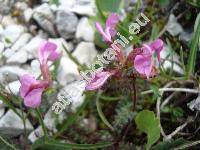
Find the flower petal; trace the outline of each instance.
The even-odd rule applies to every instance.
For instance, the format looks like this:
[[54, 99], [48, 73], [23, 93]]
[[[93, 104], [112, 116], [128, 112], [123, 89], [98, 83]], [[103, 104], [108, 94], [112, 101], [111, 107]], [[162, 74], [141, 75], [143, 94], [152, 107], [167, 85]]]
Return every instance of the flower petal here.
[[111, 42], [112, 40], [111, 41], [111, 36], [109, 30], [110, 29], [106, 29], [106, 33], [104, 32], [102, 26], [100, 25], [101, 24], [97, 22], [96, 25], [96, 27], [99, 32], [102, 36], [103, 38], [106, 42]]
[[25, 106], [33, 108], [35, 108], [39, 106], [40, 106], [41, 101], [41, 97], [44, 90], [44, 88], [37, 88], [39, 89], [35, 89], [30, 92], [25, 96], [24, 101]]
[[150, 76], [153, 65], [153, 61], [151, 56], [145, 57], [142, 55], [137, 55], [135, 58], [134, 62], [134, 66], [137, 72], [139, 73], [147, 76], [148, 79], [149, 77]]
[[21, 88], [20, 86], [20, 93], [21, 97], [24, 97], [30, 89], [32, 84], [37, 84], [37, 82], [33, 76], [27, 74], [20, 77]]
[[159, 62], [160, 60], [160, 53], [164, 46], [164, 42], [160, 39], [155, 40], [153, 43], [150, 44], [151, 49], [156, 52], [158, 60]]
[[109, 16], [106, 21], [106, 28], [109, 28], [109, 32], [112, 38], [113, 37], [116, 35], [116, 29], [115, 29], [117, 24], [119, 21], [119, 15], [118, 17], [117, 13], [113, 13], [110, 15]]
[[60, 56], [58, 52], [56, 52], [57, 46], [57, 45], [51, 42], [46, 41], [42, 43], [38, 51], [38, 54], [39, 60], [41, 64], [46, 63], [48, 59], [53, 61], [54, 60], [58, 58], [58, 56]]
[[92, 81], [87, 84], [85, 89], [88, 90], [94, 90], [99, 89], [102, 85], [103, 87], [103, 85], [107, 80], [109, 77], [113, 75], [113, 73], [109, 72], [99, 72], [101, 73], [96, 73], [95, 77]]

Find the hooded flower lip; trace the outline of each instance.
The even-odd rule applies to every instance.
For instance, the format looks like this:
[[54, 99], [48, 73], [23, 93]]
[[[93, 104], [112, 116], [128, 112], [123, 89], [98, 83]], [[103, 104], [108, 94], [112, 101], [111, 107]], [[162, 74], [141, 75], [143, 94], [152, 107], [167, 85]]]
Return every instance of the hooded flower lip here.
[[20, 86], [20, 94], [23, 99], [24, 97], [24, 102], [25, 106], [33, 108], [35, 108], [39, 106], [41, 102], [41, 97], [44, 90], [48, 87], [49, 83], [46, 81], [38, 80], [37, 81], [34, 77], [30, 75], [27, 74], [20, 77], [21, 88]]
[[140, 54], [136, 55], [135, 59], [134, 60], [134, 66], [137, 72], [143, 75], [146, 75], [147, 79], [148, 78], [150, 77], [152, 73], [152, 69], [154, 65], [154, 62], [153, 57], [154, 51], [157, 55], [158, 60], [160, 63], [160, 53], [163, 48], [163, 41], [159, 39], [156, 40], [149, 45], [144, 44], [142, 48], [142, 52]]
[[113, 13], [107, 18], [106, 23], [106, 27], [104, 32], [103, 28], [100, 23], [97, 22], [96, 25], [96, 27], [99, 32], [102, 36], [105, 41], [108, 42], [112, 42], [112, 36], [113, 38], [116, 34], [116, 29], [115, 29], [117, 24], [119, 21], [119, 16], [115, 13]]
[[115, 73], [112, 73], [107, 71], [103, 71], [95, 74], [95, 78], [88, 83], [85, 88], [85, 90], [92, 91], [90, 90], [95, 90], [101, 88], [105, 82], [106, 82], [108, 78], [114, 74]]
[[56, 49], [57, 51], [57, 45], [51, 42], [47, 41], [46, 41], [42, 43], [38, 50], [38, 55], [40, 63], [41, 64], [46, 64], [48, 60], [53, 61], [54, 61], [59, 58], [62, 54], [61, 52], [57, 52]]
[[61, 52], [57, 52], [56, 49], [57, 51], [57, 45], [51, 42], [47, 41], [46, 41], [42, 43], [38, 50], [38, 56], [40, 64], [40, 68], [43, 76], [43, 79], [49, 81], [50, 83], [51, 79], [49, 68], [47, 62], [48, 60], [53, 61], [54, 61], [59, 58], [62, 54]]

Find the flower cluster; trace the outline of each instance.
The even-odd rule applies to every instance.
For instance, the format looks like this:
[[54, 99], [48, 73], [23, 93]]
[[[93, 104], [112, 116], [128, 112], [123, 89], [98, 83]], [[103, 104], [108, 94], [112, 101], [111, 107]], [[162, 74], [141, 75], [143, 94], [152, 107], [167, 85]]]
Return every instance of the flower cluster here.
[[40, 64], [40, 67], [43, 79], [41, 80], [37, 80], [32, 76], [28, 74], [26, 74], [20, 77], [20, 81], [21, 85], [20, 90], [20, 94], [24, 101], [25, 106], [33, 108], [35, 108], [39, 106], [41, 102], [41, 98], [43, 91], [51, 85], [52, 81], [51, 75], [49, 70], [48, 61], [54, 61], [60, 57], [62, 53], [57, 51], [57, 45], [51, 42], [47, 41], [46, 41], [42, 43], [38, 50], [38, 56]]
[[119, 18], [117, 14], [113, 13], [107, 18], [105, 30], [103, 30], [103, 27], [99, 24], [101, 23], [96, 23], [96, 27], [99, 32], [102, 36], [104, 41], [113, 49], [115, 50], [116, 54], [116, 59], [117, 64], [114, 69], [110, 70], [109, 69], [105, 69], [99, 72], [95, 73], [95, 74], [94, 78], [90, 80], [87, 84], [85, 89], [88, 90], [94, 90], [98, 89], [103, 86], [106, 81], [107, 81], [109, 77], [114, 76], [118, 76], [118, 78], [121, 74], [122, 76], [123, 68], [135, 68], [133, 69], [132, 70], [132, 77], [139, 77], [147, 79], [156, 76], [157, 72], [156, 66], [156, 62], [160, 62], [160, 53], [163, 48], [164, 42], [160, 39], [158, 39], [154, 41], [150, 44], [145, 44], [140, 48], [134, 48], [126, 58], [123, 49], [123, 47], [119, 44], [115, 45], [114, 43], [113, 45], [113, 39], [117, 33], [116, 28], [117, 25], [119, 21]]

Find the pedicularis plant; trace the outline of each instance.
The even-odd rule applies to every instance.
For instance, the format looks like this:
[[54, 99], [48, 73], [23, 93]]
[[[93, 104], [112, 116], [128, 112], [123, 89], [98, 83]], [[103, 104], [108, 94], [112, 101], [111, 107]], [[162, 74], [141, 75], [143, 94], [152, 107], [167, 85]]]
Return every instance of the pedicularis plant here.
[[[119, 22], [119, 18], [117, 14], [113, 13], [106, 19], [105, 31], [100, 23], [96, 23], [96, 27], [99, 32], [102, 36], [104, 41], [112, 50], [112, 62], [95, 72], [89, 81], [85, 81], [85, 91], [91, 91], [98, 90], [104, 86], [105, 87], [107, 86], [105, 84], [109, 78], [110, 81], [121, 81], [119, 87], [122, 87], [124, 82], [128, 88], [126, 91], [129, 90], [133, 101], [133, 110], [135, 110], [136, 100], [136, 79], [150, 80], [158, 75], [158, 68], [160, 61], [160, 53], [163, 48], [163, 41], [160, 39], [158, 39], [149, 44], [143, 44], [142, 47], [137, 48], [133, 48], [129, 54], [125, 54], [125, 47], [119, 44], [115, 44], [114, 39], [117, 33], [116, 28]], [[61, 57], [62, 53], [58, 51], [56, 44], [48, 41], [44, 41], [41, 45], [38, 50], [38, 57], [39, 59], [42, 78], [40, 80], [36, 80], [33, 76], [28, 74], [24, 75], [20, 78], [21, 85], [20, 90], [20, 94], [24, 101], [25, 106], [32, 108], [36, 108], [40, 107], [42, 94], [44, 90], [51, 86], [52, 82], [52, 79], [48, 64], [48, 61], [52, 61], [52, 62]], [[155, 117], [154, 112], [146, 111], [139, 114], [136, 118], [136, 123], [139, 129], [144, 132], [148, 135], [147, 149], [149, 149], [153, 143], [157, 141], [160, 135], [159, 125], [158, 121]], [[110, 124], [105, 121], [105, 124]], [[45, 129], [43, 124], [43, 128], [45, 132]], [[142, 119], [146, 117], [148, 119]], [[106, 118], [102, 117], [104, 120]], [[146, 126], [149, 124], [151, 126]]]
[[[160, 39], [158, 39], [153, 42], [149, 44], [143, 44], [143, 47], [133, 49], [126, 57], [123, 47], [119, 44], [114, 44], [113, 39], [117, 33], [116, 28], [119, 21], [118, 14], [112, 13], [106, 20], [105, 32], [99, 22], [96, 23], [96, 27], [99, 32], [102, 36], [106, 44], [111, 47], [114, 51], [113, 56], [114, 54], [114, 60], [111, 67], [109, 66], [100, 71], [96, 72], [94, 77], [86, 84], [85, 90], [89, 91], [94, 90], [100, 89], [109, 78], [122, 79], [126, 78], [134, 81], [138, 78], [145, 79], [149, 80], [149, 79], [157, 76], [158, 74], [157, 67], [160, 61], [160, 53], [163, 48], [163, 41]], [[20, 79], [21, 84], [20, 91], [21, 96], [24, 100], [24, 104], [29, 107], [35, 108], [39, 106], [41, 102], [41, 97], [43, 92], [47, 87], [51, 86], [52, 80], [51, 75], [49, 70], [48, 61], [54, 61], [60, 57], [61, 57], [61, 52], [58, 52], [56, 44], [46, 41], [41, 44], [38, 50], [38, 56], [40, 64], [40, 67], [42, 75], [42, 80], [37, 80], [30, 75], [23, 75]]]

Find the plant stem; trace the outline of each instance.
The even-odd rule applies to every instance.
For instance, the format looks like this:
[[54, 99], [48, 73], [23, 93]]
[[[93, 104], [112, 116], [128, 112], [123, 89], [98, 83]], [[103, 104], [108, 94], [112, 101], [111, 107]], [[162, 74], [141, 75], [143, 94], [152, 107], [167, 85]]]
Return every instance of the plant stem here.
[[39, 109], [37, 108], [36, 107], [35, 112], [36, 114], [41, 126], [42, 126], [43, 132], [44, 132], [44, 136], [47, 137], [48, 135], [47, 130], [43, 121], [42, 116]]

